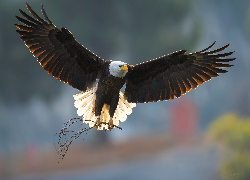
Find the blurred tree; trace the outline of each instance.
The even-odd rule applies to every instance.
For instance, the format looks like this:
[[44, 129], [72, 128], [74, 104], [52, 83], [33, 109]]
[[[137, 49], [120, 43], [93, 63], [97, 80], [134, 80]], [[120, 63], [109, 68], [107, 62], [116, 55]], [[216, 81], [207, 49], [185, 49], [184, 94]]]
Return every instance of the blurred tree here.
[[210, 126], [208, 131], [208, 135], [209, 139], [210, 139], [221, 144], [222, 145], [228, 146], [233, 149], [245, 149], [250, 150], [250, 118], [241, 118], [236, 115], [236, 114], [229, 113], [220, 117], [213, 122]]
[[[220, 117], [213, 122], [208, 129], [207, 136], [210, 141], [215, 142], [225, 147], [223, 152], [224, 156], [222, 164], [220, 168], [220, 174], [223, 179], [235, 178], [243, 180], [250, 180], [250, 118], [241, 118], [235, 114], [229, 113]], [[226, 149], [230, 152], [225, 152]]]
[[235, 151], [229, 159], [224, 160], [220, 168], [221, 175], [221, 179], [224, 180], [230, 180], [228, 179], [237, 180], [249, 180], [250, 178], [250, 153], [245, 151], [244, 152], [236, 151]]

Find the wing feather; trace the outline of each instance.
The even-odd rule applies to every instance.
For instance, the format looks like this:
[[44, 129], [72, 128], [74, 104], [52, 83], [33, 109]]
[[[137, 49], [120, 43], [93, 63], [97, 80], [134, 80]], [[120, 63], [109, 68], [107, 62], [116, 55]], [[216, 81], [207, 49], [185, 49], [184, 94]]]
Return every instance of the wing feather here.
[[126, 86], [125, 93], [124, 93], [127, 98], [128, 102], [138, 103], [149, 102], [153, 102], [161, 100], [171, 100], [175, 97], [179, 97], [192, 89], [194, 89], [201, 85], [206, 81], [210, 80], [213, 77], [219, 76], [218, 72], [219, 73], [226, 73], [227, 71], [221, 68], [229, 67], [234, 66], [226, 63], [235, 60], [235, 58], [226, 58], [234, 53], [232, 52], [216, 54], [226, 49], [230, 45], [228, 44], [215, 50], [211, 51], [206, 51], [209, 49], [215, 44], [215, 42], [207, 48], [206, 48], [201, 51], [189, 54], [185, 54], [184, 50], [175, 52], [169, 55], [163, 56], [156, 60], [150, 61], [133, 66], [129, 66], [129, 70], [127, 74]]
[[182, 79], [186, 88], [186, 92], [190, 91], [191, 89], [191, 84], [189, 82], [187, 77], [183, 77], [183, 79]]
[[16, 16], [17, 19], [25, 25], [14, 25], [18, 28], [17, 33], [21, 35], [21, 38], [29, 49], [37, 59], [42, 67], [51, 75], [58, 79], [67, 83], [73, 87], [84, 92], [87, 88], [91, 88], [93, 84], [100, 75], [102, 70], [105, 66], [105, 61], [94, 54], [81, 45], [73, 36], [67, 29], [63, 28], [59, 29], [55, 26], [52, 23], [48, 18], [42, 6], [41, 5], [41, 10], [45, 20], [40, 17], [32, 10], [30, 6], [26, 2], [26, 6], [31, 15], [29, 15], [23, 11], [19, 10], [21, 14], [24, 18]]

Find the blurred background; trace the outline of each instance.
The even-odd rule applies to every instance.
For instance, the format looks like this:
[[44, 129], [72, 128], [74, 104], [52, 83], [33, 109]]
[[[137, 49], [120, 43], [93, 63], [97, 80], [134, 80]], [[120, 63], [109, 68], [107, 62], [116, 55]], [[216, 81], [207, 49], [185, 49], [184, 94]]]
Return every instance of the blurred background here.
[[232, 43], [226, 51], [236, 51], [231, 57], [236, 57], [233, 68], [227, 68], [229, 72], [207, 82], [178, 99], [156, 103], [138, 104], [131, 114], [124, 123], [119, 123], [123, 130], [115, 129], [110, 132], [98, 131], [94, 129], [83, 135], [71, 145], [64, 159], [58, 162], [59, 156], [54, 145], [57, 144], [58, 138], [55, 133], [59, 132], [66, 121], [77, 116], [73, 95], [80, 92], [48, 75], [38, 63], [21, 40], [17, 33], [14, 24], [19, 23], [13, 15], [20, 15], [18, 8], [28, 12], [25, 6], [25, 0], [0, 0], [0, 7], [0, 93], [0, 179], [13, 179], [17, 180], [36, 179], [92, 179], [161, 179], [182, 180], [187, 179], [200, 180], [239, 179], [246, 180], [250, 179], [250, 42], [250, 1], [246, 0], [156, 0], [152, 1], [148, 0], [84, 0], [80, 1], [54, 0], [31, 0], [27, 2], [37, 14], [41, 15], [40, 6], [42, 2], [49, 18], [58, 28], [64, 27], [71, 31], [78, 41], [93, 52], [102, 58], [123, 61], [133, 65], [145, 61], [182, 49], [189, 53], [202, 50], [210, 45], [216, 40], [214, 49]]

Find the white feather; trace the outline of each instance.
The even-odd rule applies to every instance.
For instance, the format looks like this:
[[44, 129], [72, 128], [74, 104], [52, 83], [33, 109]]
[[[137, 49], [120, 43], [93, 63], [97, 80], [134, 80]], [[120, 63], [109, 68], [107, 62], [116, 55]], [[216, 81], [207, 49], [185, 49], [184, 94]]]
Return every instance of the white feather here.
[[112, 61], [109, 65], [109, 70], [110, 74], [116, 77], [122, 78], [126, 75], [127, 71], [122, 70], [119, 66], [121, 65], [125, 65], [126, 63], [119, 61]]
[[[77, 109], [77, 113], [79, 116], [83, 116], [83, 122], [87, 124], [89, 124], [89, 128], [94, 126], [96, 122], [98, 117], [96, 116], [95, 115], [95, 107], [96, 93], [97, 87], [95, 87], [90, 90], [74, 95], [74, 99], [76, 100], [74, 104]], [[121, 92], [119, 92], [119, 101], [116, 109], [113, 118], [110, 117], [109, 112], [109, 105], [104, 104], [101, 114], [100, 118], [100, 122], [102, 122], [109, 123], [110, 119], [112, 119], [114, 125], [119, 126], [119, 121], [123, 122], [127, 119], [127, 115], [130, 115], [132, 112], [132, 108], [136, 106], [136, 103], [128, 103], [126, 99], [124, 98], [124, 94]], [[108, 125], [106, 124], [101, 124], [101, 126], [97, 128], [99, 129], [98, 130], [108, 129]]]

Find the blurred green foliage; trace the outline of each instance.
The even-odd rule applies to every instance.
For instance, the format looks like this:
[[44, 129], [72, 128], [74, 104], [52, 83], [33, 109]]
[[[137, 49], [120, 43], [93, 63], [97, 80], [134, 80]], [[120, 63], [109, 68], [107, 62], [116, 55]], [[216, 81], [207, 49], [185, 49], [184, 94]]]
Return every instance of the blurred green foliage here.
[[229, 113], [222, 116], [217, 119], [211, 124], [208, 132], [208, 136], [213, 140], [221, 144], [228, 146], [233, 149], [246, 149], [250, 150], [250, 118], [243, 118], [239, 117], [235, 114], [234, 114]]
[[229, 113], [220, 117], [213, 122], [210, 126], [207, 135], [210, 140], [219, 144], [225, 147], [222, 153], [225, 155], [222, 162], [220, 169], [221, 178], [227, 180], [225, 179], [229, 179], [250, 180], [250, 118], [246, 117], [243, 118], [236, 115], [236, 114]]
[[224, 160], [221, 165], [220, 169], [221, 177], [222, 180], [230, 180], [228, 179], [237, 180], [249, 180], [250, 178], [250, 153], [246, 151], [240, 152], [242, 151], [235, 151], [230, 158]]

